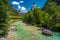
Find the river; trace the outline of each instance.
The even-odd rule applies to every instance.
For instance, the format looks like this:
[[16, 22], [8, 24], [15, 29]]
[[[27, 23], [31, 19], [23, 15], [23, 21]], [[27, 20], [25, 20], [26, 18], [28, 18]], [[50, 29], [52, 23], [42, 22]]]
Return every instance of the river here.
[[39, 31], [41, 30], [37, 30], [37, 28], [32, 26], [28, 26], [21, 22], [17, 22], [16, 25], [17, 32], [16, 30], [12, 35], [18, 39], [21, 40], [60, 40], [60, 34], [55, 32], [53, 36], [50, 36], [44, 35]]

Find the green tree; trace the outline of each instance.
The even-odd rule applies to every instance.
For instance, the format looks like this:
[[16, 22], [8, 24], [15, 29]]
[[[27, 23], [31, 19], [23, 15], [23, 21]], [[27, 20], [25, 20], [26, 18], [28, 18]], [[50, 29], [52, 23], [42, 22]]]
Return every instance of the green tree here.
[[0, 0], [0, 36], [3, 35], [5, 35], [7, 32], [8, 28], [8, 24], [7, 19], [8, 21], [7, 17], [8, 18], [6, 10], [7, 12], [9, 7], [8, 4], [9, 6], [8, 1], [9, 0]]
[[[46, 12], [49, 13], [49, 19], [47, 24], [49, 28], [55, 31], [59, 30], [60, 28], [60, 24], [59, 26], [60, 22], [59, 24], [60, 18], [59, 19], [60, 15], [59, 13], [60, 13], [59, 9], [60, 11], [60, 5], [57, 5], [55, 1], [53, 0], [48, 0], [48, 1], [44, 8], [42, 9]], [[58, 28], [59, 28], [59, 29], [58, 30]]]
[[27, 22], [36, 26], [42, 26], [46, 23], [44, 22], [47, 22], [49, 18], [49, 14], [41, 10], [41, 9], [37, 7], [33, 10], [32, 10], [25, 14], [26, 15], [22, 18], [24, 18], [23, 21], [27, 21]]

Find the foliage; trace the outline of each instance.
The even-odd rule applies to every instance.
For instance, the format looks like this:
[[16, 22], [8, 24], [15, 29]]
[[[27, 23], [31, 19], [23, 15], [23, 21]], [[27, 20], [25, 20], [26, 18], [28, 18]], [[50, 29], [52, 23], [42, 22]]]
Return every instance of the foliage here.
[[46, 5], [43, 10], [48, 13], [49, 13], [50, 17], [48, 23], [46, 24], [50, 27], [49, 28], [55, 31], [60, 31], [59, 28], [60, 30], [60, 24], [59, 26], [60, 22], [60, 10], [59, 12], [60, 8], [60, 5], [57, 5], [59, 4], [54, 1], [56, 0], [51, 1], [53, 0], [48, 0], [47, 4]]
[[32, 10], [25, 14], [24, 18], [23, 16], [23, 21], [24, 21], [33, 25], [39, 26], [43, 26], [42, 25], [46, 23], [44, 22], [47, 22], [49, 18], [49, 14], [43, 11], [39, 8], [34, 9], [36, 10]]
[[12, 8], [9, 4], [9, 0], [0, 0], [0, 36], [2, 36], [3, 34], [3, 36], [7, 33], [9, 26], [8, 22], [9, 23], [12, 19], [12, 18], [16, 18], [14, 17], [19, 18], [21, 17], [16, 15], [18, 15], [14, 9], [15, 8]]
[[31, 10], [27, 13], [25, 15], [23, 18], [23, 22], [24, 21], [31, 24], [41, 27], [47, 28], [52, 30], [55, 31], [60, 31], [60, 24], [59, 26], [60, 22], [60, 5], [58, 5], [52, 0], [48, 0], [47, 4], [45, 6], [41, 11], [41, 9], [37, 7], [33, 10]]
[[8, 9], [7, 4], [8, 6], [8, 0], [4, 1], [6, 0], [0, 0], [0, 36], [6, 34], [8, 29], [8, 24], [7, 19], [8, 21], [7, 17], [8, 19], [6, 11], [8, 10], [7, 7]]

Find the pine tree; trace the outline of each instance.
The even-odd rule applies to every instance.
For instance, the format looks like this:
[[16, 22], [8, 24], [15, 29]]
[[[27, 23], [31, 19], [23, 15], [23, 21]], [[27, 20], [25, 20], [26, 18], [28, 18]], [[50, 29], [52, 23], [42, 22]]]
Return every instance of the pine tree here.
[[7, 12], [9, 7], [8, 4], [9, 6], [8, 1], [9, 0], [0, 0], [0, 35], [5, 35], [7, 32], [8, 28], [8, 24], [7, 19], [8, 21], [7, 17], [8, 18], [6, 10]]

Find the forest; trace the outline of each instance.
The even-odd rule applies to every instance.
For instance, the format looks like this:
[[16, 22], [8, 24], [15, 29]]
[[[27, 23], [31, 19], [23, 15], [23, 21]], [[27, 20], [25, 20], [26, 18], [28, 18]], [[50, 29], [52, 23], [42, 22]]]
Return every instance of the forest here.
[[37, 5], [34, 9], [35, 10], [31, 10], [27, 12], [23, 18], [23, 21], [35, 26], [40, 27], [41, 27], [52, 30], [52, 31], [56, 31], [60, 32], [60, 2], [59, 4], [60, 1], [48, 0], [48, 1], [44, 7], [45, 8], [40, 9]]

